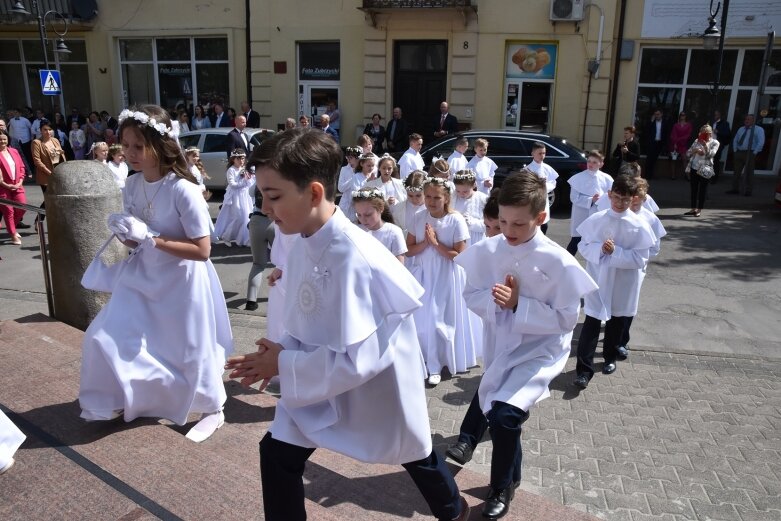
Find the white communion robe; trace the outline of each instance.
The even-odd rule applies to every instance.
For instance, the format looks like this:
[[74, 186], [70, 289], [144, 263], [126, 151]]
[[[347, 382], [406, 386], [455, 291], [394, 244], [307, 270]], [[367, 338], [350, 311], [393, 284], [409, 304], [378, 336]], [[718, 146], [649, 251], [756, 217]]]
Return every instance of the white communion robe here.
[[[573, 330], [578, 320], [581, 297], [597, 290], [597, 285], [573, 257], [557, 244], [538, 231], [532, 239], [522, 245], [509, 246], [502, 234], [488, 238], [469, 248], [456, 257], [456, 263], [464, 268], [467, 280], [464, 295], [469, 308], [483, 319], [484, 328], [490, 331], [485, 337], [495, 337], [495, 343], [482, 349], [485, 369], [478, 392], [482, 411], [487, 414], [495, 401], [505, 402], [528, 412], [531, 406], [549, 396], [549, 383], [563, 370], [568, 358]], [[516, 311], [502, 309], [496, 305], [492, 296], [492, 289], [495, 284], [504, 282], [509, 273], [519, 284], [519, 298]]]
[[472, 192], [472, 196], [466, 199], [456, 196], [454, 203], [454, 210], [462, 214], [466, 222], [470, 235], [470, 239], [469, 244], [475, 244], [485, 237], [485, 227], [483, 213], [488, 197], [488, 196], [481, 192]]
[[[650, 254], [649, 250], [656, 242], [655, 234], [645, 220], [630, 210], [618, 213], [611, 209], [598, 212], [584, 221], [577, 229], [582, 238], [578, 246], [578, 250], [587, 262], [586, 269], [599, 286], [599, 291], [585, 297], [585, 311], [587, 315], [602, 320], [607, 320], [614, 316], [628, 317], [636, 315], [644, 272]], [[602, 245], [608, 239], [614, 239], [615, 251], [609, 255], [602, 253]]]
[[248, 246], [250, 241], [248, 228], [249, 218], [254, 206], [254, 196], [255, 176], [243, 177], [244, 169], [239, 169], [235, 167], [231, 167], [226, 171], [227, 185], [222, 207], [219, 212], [214, 227], [213, 240], [232, 241], [241, 246]]
[[[221, 409], [226, 399], [222, 375], [226, 357], [232, 351], [233, 343], [227, 309], [219, 279], [211, 261], [186, 260], [169, 254], [157, 248], [144, 247], [129, 260], [118, 278], [112, 296], [87, 329], [83, 342], [79, 401], [86, 419], [109, 418], [114, 410], [124, 409], [124, 420], [128, 422], [140, 417], [161, 417], [183, 426], [189, 413], [212, 413]], [[163, 236], [178, 239], [209, 237], [211, 221], [206, 203], [198, 186], [170, 173], [162, 180], [150, 183], [140, 174], [128, 177], [123, 194], [125, 210]], [[145, 211], [152, 196], [152, 217]]]
[[[487, 195], [490, 194], [493, 187], [493, 181], [495, 173], [498, 168], [494, 161], [487, 156], [480, 157], [476, 155], [471, 158], [466, 167], [476, 172], [476, 182], [477, 190]], [[484, 182], [489, 179], [492, 183], [492, 187], [485, 187]]]
[[287, 281], [286, 272], [287, 257], [294, 241], [298, 238], [300, 234], [285, 234], [280, 231], [278, 225], [274, 224], [274, 239], [270, 253], [270, 261], [275, 267], [282, 271], [282, 277], [276, 280], [274, 286], [269, 286], [267, 306], [267, 327], [266, 336], [271, 340], [277, 342], [281, 339], [285, 331], [283, 322], [285, 301], [287, 297], [286, 285]]
[[587, 169], [571, 177], [568, 181], [570, 187], [570, 198], [572, 205], [570, 228], [570, 237], [578, 237], [577, 228], [584, 220], [595, 213], [599, 210], [596, 203], [593, 199], [594, 194], [604, 195], [612, 188], [613, 180], [611, 176], [599, 170], [595, 172]]
[[645, 220], [649, 225], [654, 233], [656, 240], [655, 244], [649, 249], [650, 259], [658, 255], [660, 251], [660, 245], [661, 239], [668, 234], [661, 221], [654, 212], [643, 206], [637, 214]]
[[[477, 359], [482, 350], [482, 331], [477, 328], [479, 321], [472, 319], [463, 297], [464, 277], [458, 265], [435, 250], [432, 245], [412, 258], [408, 268], [425, 290], [422, 300], [423, 306], [416, 311], [415, 319], [419, 341], [430, 374], [440, 374], [442, 367], [447, 367], [451, 373], [464, 372], [477, 365]], [[436, 219], [427, 211], [416, 215], [414, 227], [409, 229], [408, 234], [414, 235], [416, 243], [423, 242], [425, 235], [425, 225], [430, 224], [434, 229], [441, 244], [451, 248], [456, 242], [469, 241], [469, 232], [463, 217], [456, 211]]]
[[546, 217], [543, 224], [547, 224], [550, 220], [551, 213], [550, 206], [551, 193], [555, 190], [556, 185], [559, 175], [551, 166], [545, 163], [539, 163], [535, 161], [532, 161], [525, 167], [530, 171], [534, 172], [541, 178], [546, 180], [546, 189], [548, 196], [545, 207]]
[[275, 439], [307, 448], [326, 448], [365, 462], [393, 464], [402, 464], [425, 458], [431, 453], [432, 445], [423, 379], [423, 364], [412, 314], [421, 304], [422, 288], [389, 251], [378, 246], [377, 241], [353, 224], [337, 209], [325, 225], [311, 236], [297, 238], [288, 256], [286, 270], [288, 298], [286, 302], [284, 325], [287, 331], [280, 343], [285, 347], [278, 358], [281, 395], [270, 431]]
[[425, 165], [421, 155], [416, 150], [409, 148], [401, 157], [398, 164], [401, 181], [406, 179], [414, 170], [423, 170]]
[[460, 151], [454, 150], [447, 159], [451, 174], [451, 177], [460, 171], [468, 168], [468, 161], [464, 155]]
[[[604, 193], [598, 200], [596, 204], [597, 208], [597, 211], [607, 210], [611, 208], [611, 204], [608, 193]], [[660, 208], [653, 198], [648, 193], [642, 206], [650, 211], [654, 213], [658, 212]]]
[[27, 437], [24, 434], [6, 415], [1, 409], [0, 411], [0, 470], [9, 464], [18, 449]]

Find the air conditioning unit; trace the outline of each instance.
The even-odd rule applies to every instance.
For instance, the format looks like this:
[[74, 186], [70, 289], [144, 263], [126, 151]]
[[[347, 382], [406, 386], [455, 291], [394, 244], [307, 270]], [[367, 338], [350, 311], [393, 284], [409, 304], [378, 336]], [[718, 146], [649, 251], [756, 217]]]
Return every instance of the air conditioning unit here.
[[581, 21], [584, 17], [584, 0], [551, 0], [550, 11], [550, 21]]

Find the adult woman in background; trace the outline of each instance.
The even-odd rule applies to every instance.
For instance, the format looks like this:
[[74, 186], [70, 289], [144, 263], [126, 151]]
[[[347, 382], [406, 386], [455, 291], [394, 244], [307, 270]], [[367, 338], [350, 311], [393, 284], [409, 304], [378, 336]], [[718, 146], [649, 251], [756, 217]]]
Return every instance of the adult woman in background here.
[[711, 126], [706, 124], [700, 128], [697, 140], [693, 143], [686, 153], [687, 161], [690, 161], [690, 186], [691, 210], [683, 215], [699, 217], [706, 198], [708, 184], [715, 173], [713, 160], [719, 148], [719, 142], [713, 138], [713, 131]]
[[211, 123], [209, 119], [204, 110], [203, 106], [199, 104], [195, 106], [194, 110], [194, 114], [191, 123], [190, 128], [193, 130], [198, 130], [207, 128], [211, 128]]
[[104, 133], [106, 126], [104, 122], [102, 121], [98, 112], [94, 111], [89, 114], [88, 121], [83, 128], [86, 138], [85, 150], [92, 150], [92, 145], [97, 142], [101, 142], [105, 141]]
[[[0, 197], [20, 203], [27, 203], [23, 184], [25, 177], [25, 166], [22, 158], [17, 150], [9, 146], [10, 138], [6, 130], [0, 130]], [[0, 211], [7, 225], [12, 244], [21, 245], [21, 237], [17, 232], [17, 225], [20, 224], [25, 211], [10, 206], [0, 205]]]
[[[49, 121], [45, 120], [40, 124], [41, 134], [41, 138], [33, 140], [31, 149], [36, 173], [36, 181], [45, 194], [49, 179], [57, 165], [66, 161], [64, 151], [58, 139], [54, 138], [52, 125]], [[41, 203], [41, 208], [44, 208], [45, 203]]]
[[372, 122], [366, 125], [363, 133], [371, 137], [373, 146], [372, 151], [375, 154], [379, 156], [383, 154], [383, 142], [385, 141], [386, 133], [385, 127], [379, 124], [382, 118], [377, 112], [372, 117]]
[[693, 129], [692, 124], [687, 121], [687, 116], [685, 112], [680, 112], [678, 122], [673, 125], [670, 135], [669, 142], [669, 148], [672, 160], [671, 179], [676, 179], [677, 170], [684, 168], [688, 161], [686, 154], [689, 147], [689, 143]]

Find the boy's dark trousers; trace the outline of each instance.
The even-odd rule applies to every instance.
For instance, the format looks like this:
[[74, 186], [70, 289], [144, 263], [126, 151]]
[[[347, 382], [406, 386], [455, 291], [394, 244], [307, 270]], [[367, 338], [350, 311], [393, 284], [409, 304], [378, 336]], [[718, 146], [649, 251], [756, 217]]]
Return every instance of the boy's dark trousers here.
[[487, 416], [493, 447], [491, 466], [490, 486], [496, 490], [506, 489], [521, 481], [522, 446], [521, 441], [522, 424], [529, 418], [529, 413], [508, 403], [496, 401]]
[[627, 347], [629, 343], [630, 339], [630, 333], [629, 333], [634, 317], [630, 316], [631, 317], [625, 317], [624, 330], [622, 333], [620, 341], [618, 345], [621, 346]]
[[488, 427], [488, 421], [480, 408], [478, 391], [476, 389], [475, 393], [460, 427], [458, 442], [463, 442], [467, 444], [474, 450], [482, 439]]
[[579, 237], [571, 237], [571, 239], [566, 248], [566, 249], [572, 256], [576, 256], [576, 254], [578, 251], [578, 245], [581, 241], [583, 237], [577, 236]]
[[[301, 447], [274, 439], [269, 431], [260, 442], [260, 465], [263, 500], [266, 521], [303, 521], [307, 519], [304, 494], [303, 475], [306, 462], [315, 449]], [[402, 465], [409, 474], [426, 500], [434, 515], [438, 519], [450, 521], [460, 515], [460, 494], [452, 475], [442, 458], [433, 450], [427, 458]]]
[[[593, 360], [597, 345], [601, 324], [600, 319], [586, 315], [580, 334], [578, 342], [576, 372], [578, 376], [586, 376], [590, 379], [594, 374]], [[617, 356], [617, 348], [620, 344], [625, 330], [628, 330], [627, 322], [632, 317], [611, 317], [606, 323], [603, 344], [604, 364], [615, 363]]]

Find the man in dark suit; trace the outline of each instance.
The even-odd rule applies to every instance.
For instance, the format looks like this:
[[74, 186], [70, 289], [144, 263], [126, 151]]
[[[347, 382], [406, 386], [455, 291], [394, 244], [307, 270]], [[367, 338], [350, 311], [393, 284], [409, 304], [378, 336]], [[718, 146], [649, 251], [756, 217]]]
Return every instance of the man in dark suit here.
[[386, 145], [385, 150], [389, 152], [403, 152], [408, 146], [409, 134], [407, 122], [402, 117], [402, 111], [400, 107], [393, 108], [393, 116], [386, 128]]
[[226, 148], [227, 156], [230, 160], [231, 153], [236, 149], [242, 149], [248, 156], [250, 151], [250, 137], [244, 131], [247, 126], [247, 121], [244, 115], [240, 115], [235, 118], [235, 128], [227, 134], [226, 143]]
[[214, 115], [215, 116], [211, 117], [212, 128], [225, 127], [230, 127], [230, 118], [227, 113], [224, 112], [223, 106], [221, 102], [216, 102], [212, 104], [214, 111]]
[[439, 138], [449, 134], [454, 134], [458, 132], [458, 121], [456, 117], [449, 113], [449, 104], [444, 100], [440, 105], [440, 112], [441, 114], [439, 120], [435, 126], [434, 138]]
[[247, 123], [247, 127], [252, 128], [260, 128], [260, 116], [258, 112], [252, 109], [247, 101], [241, 101], [241, 110], [242, 114], [246, 117]]
[[330, 126], [330, 118], [327, 114], [323, 114], [320, 118], [320, 124], [321, 128], [324, 132], [328, 134], [338, 143], [339, 141], [339, 137], [338, 133], [334, 128]]
[[660, 153], [668, 142], [671, 125], [663, 117], [663, 112], [659, 109], [655, 109], [651, 121], [645, 126], [643, 134], [644, 141], [643, 148], [646, 152], [645, 175], [646, 179], [652, 179], [655, 174], [655, 168], [658, 157]]
[[711, 125], [714, 136], [719, 143], [719, 147], [715, 157], [714, 158], [714, 177], [711, 179], [710, 184], [714, 184], [720, 176], [723, 171], [724, 165], [721, 160], [723, 150], [728, 147], [731, 141], [731, 130], [729, 122], [722, 119], [720, 111], [716, 110], [714, 113]]

